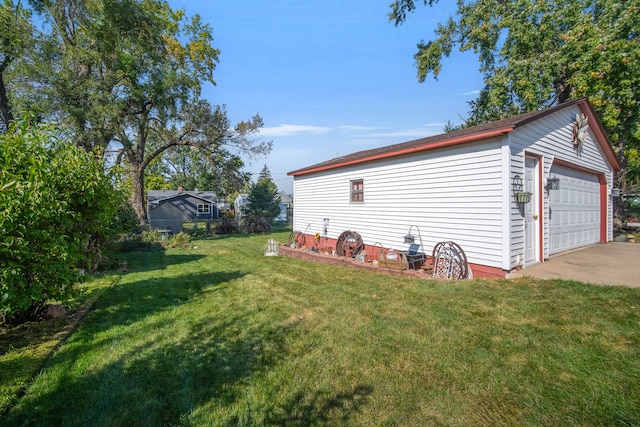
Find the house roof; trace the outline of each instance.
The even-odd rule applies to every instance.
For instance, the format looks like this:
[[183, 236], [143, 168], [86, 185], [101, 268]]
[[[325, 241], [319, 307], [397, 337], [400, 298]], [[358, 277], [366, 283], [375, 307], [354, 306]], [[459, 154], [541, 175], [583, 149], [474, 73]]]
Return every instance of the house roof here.
[[522, 114], [496, 121], [472, 127], [460, 129], [455, 131], [374, 149], [362, 151], [339, 157], [307, 167], [289, 172], [289, 176], [298, 176], [392, 157], [482, 140], [510, 132], [517, 128], [542, 118], [558, 111], [577, 105], [588, 118], [590, 126], [605, 156], [615, 170], [620, 170], [620, 165], [602, 126], [589, 102], [585, 97], [541, 110]]
[[154, 202], [158, 203], [172, 199], [185, 196], [194, 197], [201, 200], [211, 203], [217, 202], [217, 197], [215, 193], [210, 191], [190, 191], [168, 190], [148, 190], [147, 196], [148, 202]]

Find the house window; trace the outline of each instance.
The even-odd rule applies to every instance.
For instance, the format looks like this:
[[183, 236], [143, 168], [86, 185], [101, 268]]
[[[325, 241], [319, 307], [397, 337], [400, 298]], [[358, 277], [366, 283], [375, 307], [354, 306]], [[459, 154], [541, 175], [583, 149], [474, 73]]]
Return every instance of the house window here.
[[210, 214], [210, 210], [211, 206], [208, 204], [198, 204], [197, 206], [197, 210], [198, 214]]
[[351, 180], [350, 183], [350, 202], [364, 202], [363, 180]]

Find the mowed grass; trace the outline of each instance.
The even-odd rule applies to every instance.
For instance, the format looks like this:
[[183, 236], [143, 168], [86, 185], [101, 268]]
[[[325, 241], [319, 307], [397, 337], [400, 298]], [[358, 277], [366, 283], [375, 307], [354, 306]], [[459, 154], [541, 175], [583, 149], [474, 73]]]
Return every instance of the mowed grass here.
[[2, 419], [2, 415], [19, 397], [56, 347], [71, 333], [78, 318], [90, 308], [92, 302], [96, 300], [103, 291], [118, 279], [118, 275], [104, 275], [78, 287], [78, 294], [70, 301], [66, 301], [67, 315], [58, 319], [41, 322], [29, 322], [13, 327], [0, 327], [0, 424]]
[[286, 242], [286, 232], [269, 236], [231, 237], [196, 241], [194, 249], [135, 254], [128, 257], [129, 271], [106, 289], [75, 331], [55, 352], [18, 402], [0, 421], [2, 425], [200, 426], [331, 425], [385, 426], [474, 425], [539, 426], [640, 425], [640, 289], [589, 286], [574, 282], [519, 280], [430, 281], [398, 277], [280, 257], [263, 257], [262, 248], [270, 236]]

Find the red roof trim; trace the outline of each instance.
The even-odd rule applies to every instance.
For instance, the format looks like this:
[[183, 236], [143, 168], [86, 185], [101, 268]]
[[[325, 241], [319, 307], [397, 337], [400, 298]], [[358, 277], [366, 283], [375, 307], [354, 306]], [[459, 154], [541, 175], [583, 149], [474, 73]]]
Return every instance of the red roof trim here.
[[402, 155], [411, 154], [424, 151], [451, 146], [464, 143], [480, 140], [507, 133], [513, 130], [514, 126], [510, 126], [460, 137], [412, 147], [373, 155], [355, 159], [348, 160], [338, 163], [333, 163], [329, 165], [323, 165], [313, 168], [296, 171], [287, 173], [290, 176], [296, 176], [338, 168], [367, 162], [395, 157]]
[[615, 171], [619, 171], [621, 169], [621, 165], [616, 155], [611, 146], [611, 144], [607, 136], [590, 103], [584, 98], [577, 103], [580, 109], [588, 118], [589, 127], [595, 135], [596, 141], [600, 146], [606, 158]]
[[385, 159], [465, 143], [477, 141], [510, 132], [517, 128], [533, 122], [541, 118], [572, 106], [577, 106], [589, 119], [590, 127], [604, 155], [614, 170], [620, 170], [620, 164], [614, 152], [601, 124], [587, 98], [581, 98], [541, 110], [526, 113], [470, 128], [465, 128], [446, 134], [435, 136], [351, 154], [290, 172], [288, 176], [297, 176], [349, 166], [377, 160]]

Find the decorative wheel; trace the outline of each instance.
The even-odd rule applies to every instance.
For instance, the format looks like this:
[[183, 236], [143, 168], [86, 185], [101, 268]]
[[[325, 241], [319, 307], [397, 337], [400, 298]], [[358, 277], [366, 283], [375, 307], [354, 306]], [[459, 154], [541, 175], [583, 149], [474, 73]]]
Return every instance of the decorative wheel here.
[[288, 242], [288, 246], [292, 248], [300, 248], [306, 245], [306, 238], [304, 233], [297, 231], [292, 231], [289, 236]]
[[440, 242], [434, 247], [432, 256], [433, 258], [433, 278], [462, 279], [466, 279], [469, 275], [469, 270], [466, 255], [459, 245], [454, 242]]
[[336, 245], [336, 254], [339, 256], [354, 257], [363, 249], [364, 245], [361, 237], [358, 232], [350, 231], [344, 231], [338, 238]]

